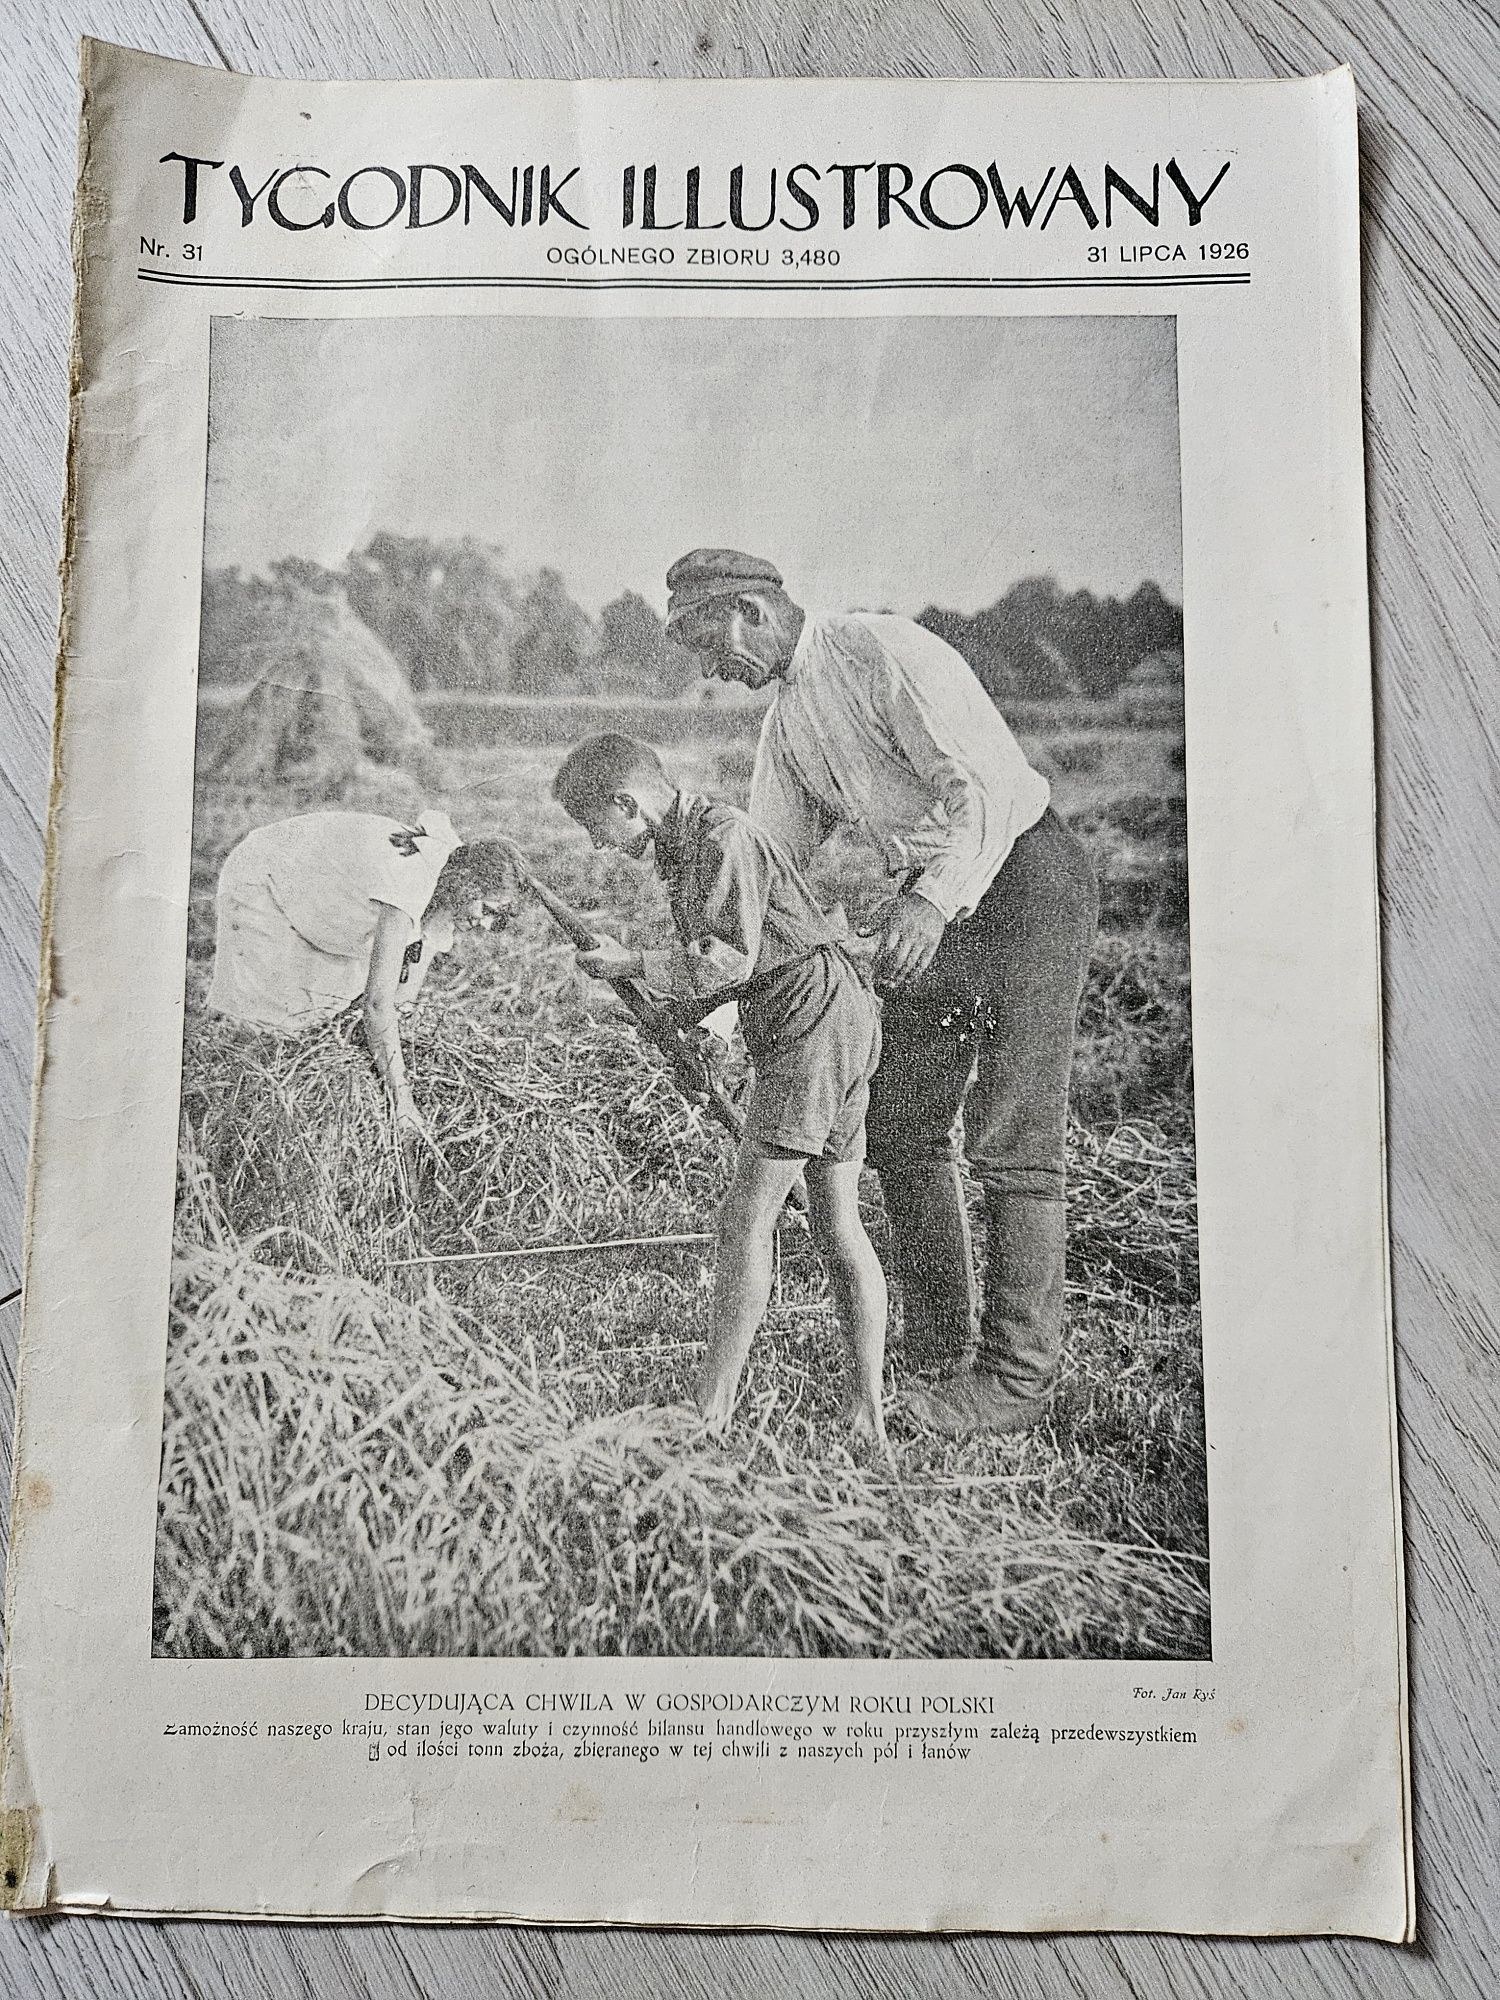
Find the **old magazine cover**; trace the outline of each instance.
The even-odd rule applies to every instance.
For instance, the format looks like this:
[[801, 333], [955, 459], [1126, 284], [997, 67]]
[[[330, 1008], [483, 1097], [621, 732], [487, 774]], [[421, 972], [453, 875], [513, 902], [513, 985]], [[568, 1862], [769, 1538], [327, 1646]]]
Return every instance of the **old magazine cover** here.
[[73, 409], [3, 1744], [3, 1898], [11, 1908], [946, 1928], [1410, 1932], [1400, 1565], [1384, 1238], [1379, 997], [1360, 425], [1355, 105], [1348, 73], [1270, 84], [310, 84], [255, 81], [85, 45]]

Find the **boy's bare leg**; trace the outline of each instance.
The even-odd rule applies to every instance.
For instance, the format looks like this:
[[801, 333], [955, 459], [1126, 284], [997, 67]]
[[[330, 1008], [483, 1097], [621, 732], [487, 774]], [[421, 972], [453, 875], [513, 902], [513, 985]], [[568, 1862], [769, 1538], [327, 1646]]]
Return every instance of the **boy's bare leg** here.
[[732, 1182], [719, 1211], [711, 1333], [697, 1398], [700, 1411], [712, 1426], [722, 1430], [730, 1420], [744, 1363], [768, 1305], [773, 1278], [774, 1234], [785, 1199], [807, 1161], [802, 1155], [767, 1150], [748, 1138], [741, 1145]]
[[882, 1266], [865, 1230], [859, 1208], [860, 1162], [809, 1161], [806, 1177], [811, 1222], [815, 1241], [826, 1265], [855, 1375], [849, 1413], [852, 1433], [888, 1451], [882, 1407], [883, 1373], [887, 1315], [887, 1288]]

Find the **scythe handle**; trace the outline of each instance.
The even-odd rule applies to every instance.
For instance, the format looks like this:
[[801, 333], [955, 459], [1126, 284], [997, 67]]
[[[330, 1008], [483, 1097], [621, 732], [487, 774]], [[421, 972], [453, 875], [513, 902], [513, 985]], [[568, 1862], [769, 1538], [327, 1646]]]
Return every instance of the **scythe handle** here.
[[[743, 1135], [743, 1119], [714, 1077], [697, 1031], [687, 1028], [651, 996], [647, 988], [635, 977], [604, 981], [613, 988], [647, 1038], [668, 1063], [678, 1087], [690, 1101], [699, 1100], [717, 1123], [738, 1143]], [[596, 947], [600, 939], [580, 915], [525, 868], [521, 872], [521, 886], [532, 894], [579, 951]], [[800, 1185], [793, 1188], [788, 1204], [801, 1218], [805, 1213], [805, 1196]]]

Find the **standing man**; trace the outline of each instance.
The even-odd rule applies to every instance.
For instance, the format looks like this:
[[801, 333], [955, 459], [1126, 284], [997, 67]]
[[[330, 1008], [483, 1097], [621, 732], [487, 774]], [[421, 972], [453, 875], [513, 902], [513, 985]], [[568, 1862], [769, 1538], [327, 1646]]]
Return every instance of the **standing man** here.
[[[761, 730], [749, 814], [802, 864], [838, 822], [855, 825], [877, 844], [901, 884], [879, 939], [874, 975], [884, 995], [884, 1053], [872, 1084], [867, 1123], [868, 1158], [880, 1175], [903, 1299], [908, 1360], [952, 1371], [907, 1399], [917, 1419], [947, 1434], [1028, 1430], [1042, 1415], [1056, 1378], [1061, 1338], [1066, 1231], [1064, 1141], [1075, 1019], [1097, 921], [1097, 888], [1088, 856], [1050, 808], [1048, 790], [962, 656], [913, 620], [886, 614], [807, 615], [788, 595], [772, 563], [734, 550], [695, 549], [668, 571], [668, 632], [700, 657], [704, 674], [777, 691]], [[986, 1278], [972, 1358], [976, 1283], [956, 1148], [962, 1111], [965, 1155], [985, 1194]]]

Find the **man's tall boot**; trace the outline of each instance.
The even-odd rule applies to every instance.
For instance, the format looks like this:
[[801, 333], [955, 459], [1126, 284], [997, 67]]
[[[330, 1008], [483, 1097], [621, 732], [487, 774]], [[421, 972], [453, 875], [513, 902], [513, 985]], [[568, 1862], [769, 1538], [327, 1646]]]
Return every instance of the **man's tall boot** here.
[[928, 1164], [880, 1167], [879, 1175], [892, 1237], [893, 1263], [903, 1305], [903, 1340], [899, 1353], [904, 1368], [957, 1367], [967, 1354], [972, 1340], [975, 1303], [973, 1252], [958, 1163], [940, 1161]]
[[1056, 1376], [1062, 1332], [1067, 1207], [1063, 1201], [991, 1191], [986, 1194], [987, 1267], [978, 1347], [972, 1362], [930, 1388], [910, 1392], [905, 1406], [919, 1422], [946, 1435], [980, 1432], [1020, 1432], [1031, 1429], [1043, 1414]]
[[1046, 1398], [1056, 1378], [1062, 1336], [1067, 1212], [1064, 1200], [986, 1191], [986, 1274], [975, 1370], [994, 1377], [1016, 1398]]

